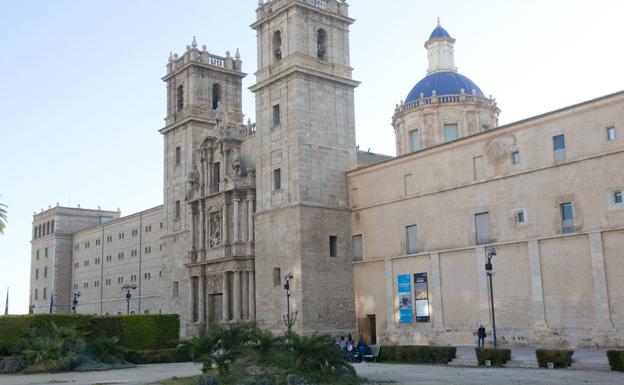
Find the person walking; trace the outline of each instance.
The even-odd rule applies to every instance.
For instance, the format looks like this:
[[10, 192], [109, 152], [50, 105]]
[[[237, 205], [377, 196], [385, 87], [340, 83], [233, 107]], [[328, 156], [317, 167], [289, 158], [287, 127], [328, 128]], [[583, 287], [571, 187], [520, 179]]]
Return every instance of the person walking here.
[[484, 346], [485, 339], [487, 336], [486, 331], [483, 325], [484, 324], [481, 324], [477, 331], [478, 341], [478, 346], [479, 348], [483, 348]]

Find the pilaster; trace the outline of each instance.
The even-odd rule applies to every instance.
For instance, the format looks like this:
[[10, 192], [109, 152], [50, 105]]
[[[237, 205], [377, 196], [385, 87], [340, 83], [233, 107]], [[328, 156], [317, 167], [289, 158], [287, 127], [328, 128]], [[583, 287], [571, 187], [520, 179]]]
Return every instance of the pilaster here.
[[440, 268], [439, 253], [432, 253], [430, 257], [431, 261], [432, 280], [433, 298], [434, 331], [441, 331], [445, 330], [443, 315], [442, 302], [442, 297], [441, 299], [442, 292], [441, 287]]
[[536, 329], [544, 329], [547, 327], [546, 323], [543, 291], [541, 269], [541, 259], [538, 240], [528, 241], [529, 266], [531, 282], [532, 300], [532, 308], [533, 324]]

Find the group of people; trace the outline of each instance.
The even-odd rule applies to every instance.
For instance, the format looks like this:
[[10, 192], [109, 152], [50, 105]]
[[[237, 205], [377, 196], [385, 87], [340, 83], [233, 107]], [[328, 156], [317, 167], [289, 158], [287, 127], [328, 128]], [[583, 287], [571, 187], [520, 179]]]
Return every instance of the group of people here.
[[364, 363], [366, 354], [370, 354], [369, 348], [361, 337], [356, 345], [351, 334], [349, 333], [347, 337], [341, 336], [338, 343], [338, 346], [343, 355], [351, 362], [359, 362]]

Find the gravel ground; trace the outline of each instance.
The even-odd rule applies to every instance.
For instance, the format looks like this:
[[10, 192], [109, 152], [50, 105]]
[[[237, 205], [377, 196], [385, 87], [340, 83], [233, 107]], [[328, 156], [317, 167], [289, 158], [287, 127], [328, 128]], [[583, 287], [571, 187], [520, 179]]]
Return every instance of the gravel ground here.
[[355, 364], [358, 375], [373, 381], [391, 381], [396, 384], [423, 385], [443, 385], [447, 384], [480, 385], [575, 385], [579, 384], [604, 385], [624, 385], [624, 373], [604, 371], [576, 370], [556, 369], [558, 370], [501, 368], [468, 368], [437, 366], [412, 365], [372, 364]]

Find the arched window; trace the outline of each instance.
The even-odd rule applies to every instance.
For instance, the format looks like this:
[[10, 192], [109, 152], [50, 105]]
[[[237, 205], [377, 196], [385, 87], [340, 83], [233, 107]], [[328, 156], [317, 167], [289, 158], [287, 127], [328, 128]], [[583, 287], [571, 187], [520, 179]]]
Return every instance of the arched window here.
[[281, 48], [282, 44], [281, 33], [280, 31], [276, 31], [274, 34], [273, 39], [273, 47], [274, 57], [277, 61], [282, 59], [282, 52]]
[[148, 315], [149, 313], [150, 315], [150, 312], [147, 308], [144, 312], [144, 314]]
[[179, 85], [177, 89], [177, 110], [180, 111], [184, 108], [184, 89], [183, 85]]
[[216, 83], [214, 83], [212, 89], [212, 106], [213, 110], [215, 110], [219, 107], [219, 103], [221, 103], [221, 99], [222, 95], [221, 88], [220, 84]]
[[323, 29], [319, 29], [317, 32], [317, 57], [322, 60], [326, 60], [327, 48], [327, 43], [328, 39], [327, 32]]

